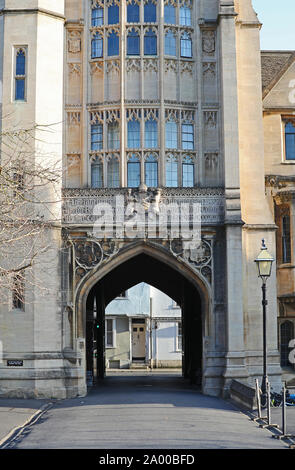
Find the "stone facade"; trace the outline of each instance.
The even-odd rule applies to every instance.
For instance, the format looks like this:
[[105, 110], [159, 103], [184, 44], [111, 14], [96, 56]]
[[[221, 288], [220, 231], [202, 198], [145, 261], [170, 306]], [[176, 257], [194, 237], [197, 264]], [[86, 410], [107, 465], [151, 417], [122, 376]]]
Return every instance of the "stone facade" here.
[[[141, 281], [153, 282], [182, 306], [184, 326], [184, 375], [202, 377], [202, 391], [211, 395], [227, 395], [232, 379], [243, 379], [251, 384], [262, 372], [262, 334], [261, 291], [254, 262], [264, 237], [271, 254], [276, 255], [276, 228], [271, 198], [265, 191], [265, 175], [273, 174], [271, 166], [277, 156], [268, 151], [269, 140], [264, 138], [274, 121], [279, 128], [279, 116], [271, 115], [262, 120], [261, 53], [259, 43], [260, 24], [250, 0], [164, 0], [122, 2], [118, 0], [64, 1], [32, 0], [24, 6], [22, 1], [1, 0], [0, 31], [3, 42], [0, 78], [3, 83], [2, 128], [7, 125], [7, 116], [17, 116], [18, 120], [45, 124], [64, 123], [42, 146], [64, 165], [62, 196], [56, 203], [60, 224], [51, 231], [56, 254], [50, 265], [55, 275], [44, 273], [41, 262], [35, 269], [55, 284], [49, 298], [40, 297], [23, 312], [1, 310], [0, 321], [5, 332], [3, 340], [4, 359], [0, 367], [0, 391], [2, 395], [68, 397], [87, 394], [86, 375], [94, 297], [100, 319], [104, 317], [105, 306], [124, 289]], [[169, 201], [175, 203], [178, 211], [183, 203], [202, 204], [200, 243], [193, 247], [183, 238], [173, 235], [177, 224], [171, 226], [167, 233], [152, 238], [146, 227], [147, 209], [153, 207], [155, 215]], [[282, 383], [277, 337], [277, 278], [274, 273], [268, 283], [268, 340], [269, 372], [274, 388]], [[12, 89], [13, 51], [20, 46], [26, 47], [28, 62], [26, 99], [21, 103], [14, 100]], [[144, 208], [144, 221], [140, 237], [127, 237], [120, 220], [113, 218], [115, 197], [121, 198], [122, 206], [131, 218], [136, 215], [139, 202]], [[95, 208], [99, 204], [112, 205], [110, 219], [104, 219], [106, 229], [115, 232], [115, 237], [98, 236], [92, 228], [99, 218]], [[148, 162], [153, 162], [157, 175], [156, 188], [148, 188]], [[138, 5], [136, 22], [128, 21], [126, 5]], [[131, 164], [136, 164], [136, 188], [128, 190]], [[23, 368], [7, 367], [7, 358], [23, 359]], [[100, 351], [100, 371], [103, 376], [104, 351]], [[97, 341], [103, 341], [105, 331], [98, 331]], [[263, 79], [271, 86], [271, 73]], [[264, 99], [263, 106], [269, 105], [268, 94]], [[145, 12], [157, 17], [144, 18]], [[289, 167], [282, 166], [287, 176]], [[148, 133], [149, 124], [154, 130]]]

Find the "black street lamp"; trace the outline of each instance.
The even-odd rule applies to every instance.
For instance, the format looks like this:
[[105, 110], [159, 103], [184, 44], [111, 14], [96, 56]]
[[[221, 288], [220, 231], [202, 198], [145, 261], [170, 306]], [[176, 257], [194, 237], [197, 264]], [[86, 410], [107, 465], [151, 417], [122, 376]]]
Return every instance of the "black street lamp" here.
[[258, 271], [258, 275], [262, 280], [262, 296], [263, 318], [263, 376], [261, 388], [262, 392], [262, 405], [265, 406], [266, 402], [266, 393], [267, 371], [267, 357], [266, 334], [266, 308], [267, 304], [266, 295], [266, 282], [271, 274], [272, 264], [274, 261], [274, 259], [268, 251], [265, 244], [265, 240], [263, 238], [261, 251], [255, 260], [257, 267]]

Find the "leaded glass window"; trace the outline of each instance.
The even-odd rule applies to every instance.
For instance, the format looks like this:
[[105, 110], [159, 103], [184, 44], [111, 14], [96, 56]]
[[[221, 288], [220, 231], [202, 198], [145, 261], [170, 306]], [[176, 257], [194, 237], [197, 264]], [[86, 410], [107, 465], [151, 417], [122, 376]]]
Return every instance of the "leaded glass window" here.
[[103, 167], [102, 163], [93, 163], [91, 167], [91, 187], [94, 188], [102, 188], [103, 186]]
[[180, 47], [181, 57], [185, 57], [190, 58], [192, 57], [192, 41], [190, 35], [187, 33], [183, 33], [181, 37], [180, 43]]
[[140, 123], [137, 119], [133, 119], [129, 121], [128, 120], [127, 129], [127, 144], [128, 148], [140, 148]]
[[107, 168], [107, 186], [110, 188], [118, 188], [120, 184], [119, 179], [119, 162], [117, 158], [113, 157], [108, 161]]
[[26, 67], [26, 55], [25, 50], [21, 49], [19, 49], [16, 53], [15, 76], [15, 100], [18, 101], [24, 101], [25, 99], [25, 95]]
[[144, 22], [147, 23], [155, 22], [157, 21], [156, 6], [151, 0], [148, 1], [148, 2], [144, 4]]
[[133, 2], [127, 5], [127, 22], [130, 23], [135, 23], [139, 22], [140, 17], [139, 19], [140, 12], [139, 5], [133, 1]]
[[194, 149], [194, 125], [192, 124], [182, 124], [182, 149], [186, 150], [190, 150]]
[[166, 186], [169, 187], [177, 187], [178, 185], [178, 162], [177, 160], [173, 158], [169, 158], [166, 163]]
[[92, 58], [96, 58], [103, 57], [103, 40], [102, 36], [98, 33], [96, 33], [93, 37], [92, 41], [91, 42], [91, 56]]
[[139, 187], [140, 183], [141, 164], [139, 159], [136, 155], [132, 155], [129, 159], [127, 165], [127, 181], [128, 187], [132, 188], [135, 187]]
[[147, 30], [144, 36], [144, 55], [156, 55], [157, 53], [157, 37], [155, 33], [152, 29], [148, 29], [150, 30]]
[[108, 39], [108, 56], [120, 55], [119, 54], [119, 36], [114, 32], [113, 32], [109, 34]]
[[189, 26], [191, 26], [191, 10], [187, 5], [180, 7], [180, 25]]
[[108, 124], [108, 149], [119, 149], [120, 147], [120, 141], [119, 124], [116, 122], [112, 122]]
[[158, 163], [157, 159], [154, 155], [150, 155], [146, 158], [145, 163], [145, 184], [149, 187], [157, 187], [158, 185]]
[[170, 31], [165, 35], [165, 54], [167, 55], [176, 56], [176, 38], [174, 34]]
[[158, 146], [158, 126], [157, 121], [153, 119], [150, 119], [145, 122], [145, 148], [157, 148]]
[[118, 24], [119, 22], [119, 6], [117, 5], [112, 5], [108, 7], [108, 24]]
[[91, 20], [92, 27], [104, 25], [104, 11], [102, 7], [97, 7], [92, 9], [92, 22]]
[[95, 124], [91, 125], [91, 149], [92, 151], [101, 150], [103, 147], [103, 128], [102, 124]]
[[139, 55], [140, 53], [140, 37], [138, 33], [138, 32], [133, 29], [130, 31], [129, 32], [127, 38], [127, 55]]
[[178, 140], [177, 136], [178, 128], [177, 123], [173, 121], [167, 121], [166, 124], [166, 133], [165, 131], [166, 137], [166, 148], [171, 149], [177, 149], [178, 147]]
[[176, 10], [174, 6], [170, 3], [169, 3], [165, 5], [164, 6], [164, 22], [170, 24], [175, 24], [176, 22]]
[[189, 157], [185, 157], [183, 160], [182, 165], [182, 186], [185, 187], [194, 187], [194, 164], [193, 160]]

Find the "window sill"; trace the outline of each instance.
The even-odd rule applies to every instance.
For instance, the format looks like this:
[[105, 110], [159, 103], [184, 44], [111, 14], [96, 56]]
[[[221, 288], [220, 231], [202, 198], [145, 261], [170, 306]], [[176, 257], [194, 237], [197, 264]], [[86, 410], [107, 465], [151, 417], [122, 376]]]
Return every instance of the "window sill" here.
[[287, 161], [287, 160], [280, 163], [283, 165], [295, 165], [295, 159], [293, 160]]
[[283, 264], [279, 264], [277, 267], [277, 269], [288, 269], [295, 268], [295, 265], [291, 263], [281, 263]]

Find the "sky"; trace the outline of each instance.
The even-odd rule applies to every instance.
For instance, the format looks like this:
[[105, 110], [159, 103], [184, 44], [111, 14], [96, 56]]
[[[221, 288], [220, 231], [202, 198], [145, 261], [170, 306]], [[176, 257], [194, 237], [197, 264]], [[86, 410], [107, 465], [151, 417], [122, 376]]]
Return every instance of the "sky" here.
[[261, 32], [261, 50], [295, 50], [295, 0], [252, 0], [254, 8], [258, 15], [260, 21], [263, 25]]

